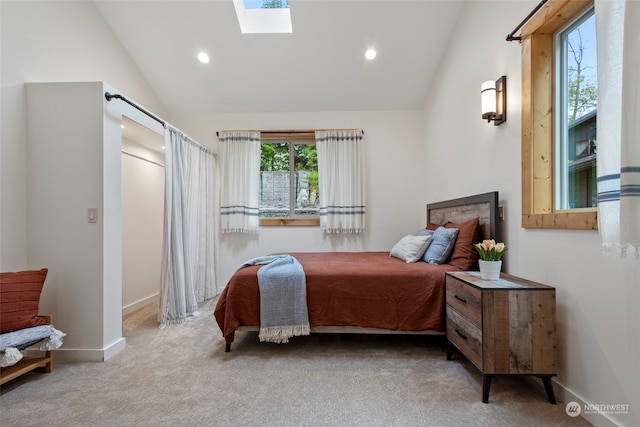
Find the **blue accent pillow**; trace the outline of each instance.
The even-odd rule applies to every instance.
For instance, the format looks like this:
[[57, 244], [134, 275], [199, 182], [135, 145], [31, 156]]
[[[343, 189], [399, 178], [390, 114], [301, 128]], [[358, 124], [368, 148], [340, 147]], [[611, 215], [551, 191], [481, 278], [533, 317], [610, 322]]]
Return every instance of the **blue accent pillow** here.
[[433, 233], [432, 241], [423, 256], [423, 260], [428, 263], [436, 265], [442, 264], [446, 262], [451, 254], [454, 248], [459, 229], [453, 228], [438, 227]]
[[434, 232], [434, 230], [424, 229], [420, 229], [413, 235], [420, 236], [432, 236]]

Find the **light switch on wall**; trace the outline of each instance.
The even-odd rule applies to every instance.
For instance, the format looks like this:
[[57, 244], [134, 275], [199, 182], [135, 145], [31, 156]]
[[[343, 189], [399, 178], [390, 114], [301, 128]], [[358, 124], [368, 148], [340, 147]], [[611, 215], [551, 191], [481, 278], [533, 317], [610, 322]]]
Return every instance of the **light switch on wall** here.
[[97, 223], [97, 208], [88, 208], [88, 223]]

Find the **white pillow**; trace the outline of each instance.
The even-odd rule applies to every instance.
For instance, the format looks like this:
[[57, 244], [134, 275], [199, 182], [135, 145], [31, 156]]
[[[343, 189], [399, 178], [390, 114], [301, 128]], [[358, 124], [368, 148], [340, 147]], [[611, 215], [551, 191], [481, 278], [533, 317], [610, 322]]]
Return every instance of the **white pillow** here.
[[394, 245], [389, 255], [398, 258], [408, 263], [416, 262], [420, 260], [431, 242], [432, 235], [424, 236], [407, 235]]

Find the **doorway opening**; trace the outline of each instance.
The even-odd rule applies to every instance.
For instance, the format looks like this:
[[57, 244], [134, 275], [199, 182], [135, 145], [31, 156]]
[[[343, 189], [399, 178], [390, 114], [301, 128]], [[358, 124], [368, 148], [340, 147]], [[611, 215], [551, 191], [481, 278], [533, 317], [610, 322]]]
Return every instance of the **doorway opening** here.
[[147, 307], [151, 310], [158, 307], [161, 282], [161, 269], [162, 257], [165, 185], [164, 152], [164, 136], [123, 115], [122, 120], [122, 254], [122, 309], [123, 317]]

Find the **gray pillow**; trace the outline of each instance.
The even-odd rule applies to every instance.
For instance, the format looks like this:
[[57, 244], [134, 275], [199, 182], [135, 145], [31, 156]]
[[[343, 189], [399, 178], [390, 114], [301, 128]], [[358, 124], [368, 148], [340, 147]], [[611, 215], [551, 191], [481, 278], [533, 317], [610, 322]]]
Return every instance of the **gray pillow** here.
[[453, 228], [438, 227], [433, 233], [432, 237], [432, 241], [423, 256], [422, 259], [428, 263], [436, 265], [446, 263], [454, 248], [459, 229]]
[[394, 245], [390, 252], [390, 256], [398, 258], [408, 263], [420, 261], [424, 253], [431, 241], [431, 236], [425, 236], [407, 235]]

